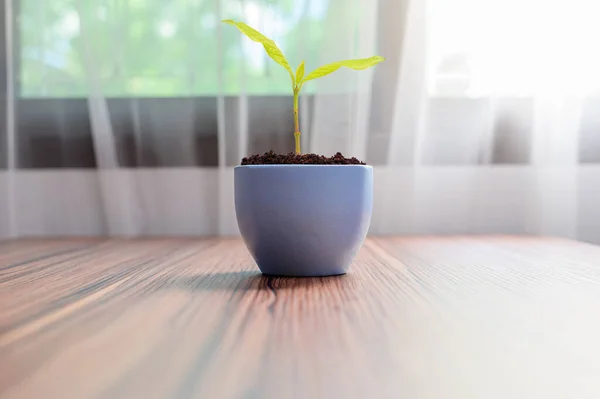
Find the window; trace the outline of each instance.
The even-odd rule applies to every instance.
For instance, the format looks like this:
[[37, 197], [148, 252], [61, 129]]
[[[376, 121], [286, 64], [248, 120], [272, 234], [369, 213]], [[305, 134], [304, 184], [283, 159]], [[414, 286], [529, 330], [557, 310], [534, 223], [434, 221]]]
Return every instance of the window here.
[[[221, 91], [227, 94], [290, 94], [287, 73], [268, 59], [261, 47], [244, 39], [232, 28], [224, 26], [219, 37], [216, 28], [220, 21], [215, 1], [187, 0], [164, 1], [160, 0], [89, 1], [71, 0], [20, 0], [20, 92], [23, 97], [85, 97], [89, 92], [91, 78], [100, 83], [103, 95], [111, 97], [165, 97], [214, 96]], [[321, 29], [328, 7], [328, 0], [279, 0], [275, 2], [264, 0], [222, 0], [220, 14], [228, 18], [242, 18], [277, 41], [282, 49], [295, 64], [299, 62], [301, 53], [308, 60], [317, 60], [322, 33]]]
[[[255, 152], [267, 150], [288, 151], [293, 149], [293, 142], [286, 140], [293, 130], [289, 108], [292, 102], [287, 72], [270, 61], [259, 46], [246, 40], [234, 28], [223, 25], [218, 35], [220, 18], [243, 19], [276, 40], [292, 63], [298, 64], [303, 57], [307, 60], [307, 68], [316, 67], [320, 54], [324, 22], [331, 7], [330, 0], [122, 0], [118, 1], [102, 0], [13, 0], [15, 13], [13, 54], [15, 58], [17, 161], [19, 168], [96, 167], [96, 160], [87, 98], [95, 82], [106, 99], [120, 166], [216, 166], [218, 157], [217, 94], [223, 94], [227, 130], [235, 132], [237, 109], [242, 106], [237, 96], [241, 93], [248, 94], [247, 108], [253, 117], [248, 120], [249, 147]], [[227, 148], [235, 148], [235, 134], [228, 134]], [[237, 155], [227, 153], [227, 164], [238, 163]], [[0, 167], [6, 167], [6, 155], [0, 152]], [[1, 28], [0, 35], [3, 43], [5, 28]]]
[[429, 60], [433, 76], [430, 80], [430, 93], [439, 96], [462, 96], [471, 97], [494, 96], [575, 95], [600, 95], [600, 54], [597, 50], [597, 39], [600, 35], [600, 25], [597, 21], [600, 10], [600, 2], [593, 0], [556, 1], [552, 0], [431, 0], [429, 12]]

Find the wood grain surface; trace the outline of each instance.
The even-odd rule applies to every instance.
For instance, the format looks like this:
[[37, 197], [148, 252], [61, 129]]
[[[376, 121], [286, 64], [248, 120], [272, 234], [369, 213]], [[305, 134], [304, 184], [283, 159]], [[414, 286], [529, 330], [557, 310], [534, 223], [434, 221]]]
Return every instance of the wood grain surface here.
[[0, 398], [535, 398], [600, 398], [600, 247], [558, 239], [500, 237], [370, 238], [362, 249], [347, 276], [297, 279], [265, 277], [259, 274], [241, 241], [232, 239], [60, 240], [23, 240], [0, 243]]

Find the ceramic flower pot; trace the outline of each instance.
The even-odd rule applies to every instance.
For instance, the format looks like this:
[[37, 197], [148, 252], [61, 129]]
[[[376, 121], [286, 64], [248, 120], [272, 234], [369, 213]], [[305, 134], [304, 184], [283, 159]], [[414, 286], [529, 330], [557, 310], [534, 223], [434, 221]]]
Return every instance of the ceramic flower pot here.
[[235, 206], [238, 225], [245, 244], [262, 272], [267, 275], [290, 276], [323, 276], [345, 274], [352, 260], [364, 241], [369, 227], [372, 210], [373, 176], [372, 167], [363, 165], [245, 165], [236, 167], [234, 172], [235, 186]]

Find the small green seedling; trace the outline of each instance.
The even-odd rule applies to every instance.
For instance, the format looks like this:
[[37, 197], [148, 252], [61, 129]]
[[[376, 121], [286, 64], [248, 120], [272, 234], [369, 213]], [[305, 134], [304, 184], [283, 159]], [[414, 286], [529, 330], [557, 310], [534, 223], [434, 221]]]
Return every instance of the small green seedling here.
[[254, 41], [262, 44], [268, 56], [287, 70], [292, 80], [293, 96], [293, 102], [295, 149], [296, 154], [301, 154], [298, 106], [298, 98], [301, 88], [307, 81], [322, 77], [334, 72], [342, 67], [347, 67], [356, 70], [360, 70], [367, 69], [385, 60], [380, 56], [375, 56], [368, 58], [340, 61], [321, 66], [305, 76], [304, 73], [304, 61], [302, 61], [294, 73], [284, 55], [273, 40], [266, 37], [256, 30], [244, 23], [231, 20], [224, 20], [223, 22], [235, 26], [250, 39]]

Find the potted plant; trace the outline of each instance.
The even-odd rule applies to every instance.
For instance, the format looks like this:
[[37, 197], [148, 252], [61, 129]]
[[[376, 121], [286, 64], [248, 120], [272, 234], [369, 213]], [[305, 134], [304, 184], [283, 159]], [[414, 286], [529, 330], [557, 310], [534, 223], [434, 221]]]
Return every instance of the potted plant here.
[[365, 239], [369, 227], [372, 209], [373, 169], [355, 158], [345, 158], [341, 153], [328, 157], [312, 154], [301, 154], [298, 99], [302, 86], [308, 81], [325, 76], [343, 67], [360, 70], [374, 66], [385, 59], [379, 56], [361, 59], [340, 61], [322, 66], [305, 76], [303, 60], [294, 73], [284, 55], [275, 42], [244, 23], [226, 19], [224, 22], [234, 26], [250, 39], [262, 44], [269, 57], [287, 70], [292, 80], [295, 153], [283, 154], [268, 153], [243, 158], [241, 165], [234, 168], [235, 209], [238, 225], [245, 244], [262, 272], [267, 275], [290, 276], [323, 276], [344, 274]]

